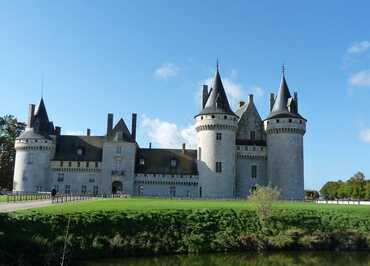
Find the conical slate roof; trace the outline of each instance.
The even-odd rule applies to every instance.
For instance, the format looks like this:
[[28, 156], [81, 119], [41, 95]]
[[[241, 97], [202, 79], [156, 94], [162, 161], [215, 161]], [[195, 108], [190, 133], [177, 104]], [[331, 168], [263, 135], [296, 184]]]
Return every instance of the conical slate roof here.
[[46, 109], [43, 98], [41, 98], [40, 102], [36, 111], [35, 116], [36, 117], [45, 121], [49, 121], [48, 115]]
[[284, 73], [283, 71], [281, 79], [279, 91], [274, 103], [273, 107], [269, 115], [265, 120], [269, 119], [281, 117], [287, 117], [300, 118], [305, 119], [300, 115], [298, 114], [298, 110], [294, 110], [297, 112], [293, 112], [288, 109], [288, 105], [293, 101], [294, 101], [290, 93], [285, 77]]
[[36, 111], [33, 125], [35, 132], [40, 134], [46, 136], [50, 135], [53, 131], [53, 127], [50, 123], [46, 109], [43, 98], [41, 98], [40, 102]]
[[205, 105], [203, 109], [197, 116], [201, 115], [210, 114], [226, 114], [233, 115], [237, 116], [235, 114], [231, 109], [224, 89], [218, 68], [217, 68], [213, 83], [213, 85], [209, 93], [209, 95]]

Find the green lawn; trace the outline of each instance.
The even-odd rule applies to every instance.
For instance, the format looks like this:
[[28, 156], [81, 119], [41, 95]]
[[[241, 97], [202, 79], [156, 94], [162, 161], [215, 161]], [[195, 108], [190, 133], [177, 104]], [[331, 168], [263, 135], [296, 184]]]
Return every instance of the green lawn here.
[[[99, 199], [76, 202], [72, 202], [63, 204], [56, 204], [52, 206], [37, 208], [30, 210], [18, 211], [18, 213], [24, 213], [37, 212], [54, 214], [63, 213], [102, 211], [123, 211], [127, 210], [134, 211], [145, 211], [167, 209], [218, 209], [222, 208], [227, 209], [241, 210], [246, 209], [252, 209], [256, 206], [245, 200], [177, 200], [150, 198], [135, 198], [121, 199]], [[288, 202], [280, 202], [273, 205], [276, 209], [304, 209], [327, 210], [349, 213], [356, 215], [363, 215], [370, 216], [370, 206], [337, 205], [329, 205], [312, 203]]]
[[0, 195], [0, 202], [5, 202], [7, 200], [7, 196], [5, 195]]

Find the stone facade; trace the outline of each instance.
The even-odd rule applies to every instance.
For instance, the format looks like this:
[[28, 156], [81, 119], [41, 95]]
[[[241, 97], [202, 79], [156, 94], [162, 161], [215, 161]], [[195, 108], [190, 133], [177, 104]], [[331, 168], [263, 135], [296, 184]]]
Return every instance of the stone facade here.
[[15, 144], [16, 156], [14, 179], [14, 192], [25, 192], [48, 191], [54, 188], [60, 193], [77, 193], [100, 194], [121, 193], [138, 196], [197, 198], [246, 198], [259, 185], [271, 185], [279, 188], [284, 199], [302, 200], [304, 196], [304, 177], [303, 138], [306, 128], [306, 121], [298, 112], [298, 102], [297, 95], [291, 96], [283, 73], [278, 94], [270, 97], [270, 114], [263, 122], [250, 95], [248, 102], [240, 102], [235, 112], [230, 108], [218, 69], [217, 69], [212, 88], [203, 87], [202, 111], [195, 116], [197, 139], [197, 150], [187, 149], [184, 143], [182, 149], [162, 149], [140, 148], [136, 141], [136, 113], [132, 117], [131, 132], [122, 118], [114, 125], [113, 114], [108, 114], [107, 123], [107, 133], [103, 136], [93, 136], [89, 128], [85, 136], [73, 136], [61, 135], [61, 128], [56, 126], [49, 120], [43, 98], [36, 111], [34, 105], [30, 105], [27, 129], [17, 139]]

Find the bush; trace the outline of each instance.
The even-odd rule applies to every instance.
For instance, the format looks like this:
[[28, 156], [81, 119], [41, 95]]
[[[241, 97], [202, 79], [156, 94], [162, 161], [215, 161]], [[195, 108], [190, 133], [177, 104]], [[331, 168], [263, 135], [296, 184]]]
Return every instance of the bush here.
[[333, 211], [295, 209], [273, 210], [269, 216], [268, 222], [262, 225], [256, 211], [251, 210], [233, 211], [235, 210], [210, 209], [208, 210], [191, 210], [140, 212], [103, 212], [79, 213], [68, 215], [56, 215], [35, 213], [14, 216], [0, 215], [0, 261], [8, 261], [12, 264], [24, 263], [26, 265], [58, 264], [63, 250], [66, 228], [70, 218], [70, 224], [69, 233], [66, 242], [66, 253], [69, 260], [79, 259], [121, 256], [135, 256], [159, 254], [190, 253], [248, 250], [280, 249], [289, 250], [295, 249], [318, 250], [369, 250], [370, 242], [370, 220], [368, 215], [358, 216], [348, 213], [340, 213]]

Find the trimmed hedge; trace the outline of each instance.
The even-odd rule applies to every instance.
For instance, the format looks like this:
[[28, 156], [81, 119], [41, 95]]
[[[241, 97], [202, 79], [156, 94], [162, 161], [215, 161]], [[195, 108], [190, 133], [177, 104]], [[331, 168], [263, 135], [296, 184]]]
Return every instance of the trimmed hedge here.
[[291, 250], [295, 249], [312, 250], [368, 250], [370, 243], [370, 214], [357, 216], [352, 214], [338, 213], [333, 211], [307, 210], [276, 210], [270, 220], [262, 227], [255, 212], [251, 210], [238, 211], [221, 209], [203, 210], [176, 210], [144, 212], [94, 212], [76, 213], [68, 215], [54, 215], [37, 213], [12, 215], [0, 214], [0, 261], [7, 261], [9, 265], [31, 265], [44, 264], [54, 265], [59, 262], [62, 253], [68, 220], [70, 219], [69, 233], [67, 239], [66, 254], [70, 262], [79, 259], [87, 259], [107, 257], [115, 257], [185, 253], [216, 252], [251, 250]]

